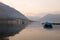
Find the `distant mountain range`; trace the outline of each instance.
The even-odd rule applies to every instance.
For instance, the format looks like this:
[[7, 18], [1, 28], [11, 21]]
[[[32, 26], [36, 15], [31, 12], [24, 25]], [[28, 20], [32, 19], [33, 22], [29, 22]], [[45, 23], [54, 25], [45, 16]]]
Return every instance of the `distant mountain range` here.
[[40, 19], [41, 24], [43, 22], [48, 22], [46, 21], [56, 23], [60, 23], [60, 14], [48, 14], [43, 17], [41, 18]]

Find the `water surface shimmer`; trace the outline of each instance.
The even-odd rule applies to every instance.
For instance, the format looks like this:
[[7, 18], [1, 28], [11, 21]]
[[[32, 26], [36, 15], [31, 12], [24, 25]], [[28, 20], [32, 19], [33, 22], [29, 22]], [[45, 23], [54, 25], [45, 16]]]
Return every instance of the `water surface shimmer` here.
[[30, 24], [18, 34], [14, 35], [16, 36], [9, 37], [10, 40], [60, 40], [60, 26], [58, 25], [53, 25], [53, 28], [51, 29], [44, 29], [43, 25], [39, 24], [41, 23], [36, 22], [31, 24]]

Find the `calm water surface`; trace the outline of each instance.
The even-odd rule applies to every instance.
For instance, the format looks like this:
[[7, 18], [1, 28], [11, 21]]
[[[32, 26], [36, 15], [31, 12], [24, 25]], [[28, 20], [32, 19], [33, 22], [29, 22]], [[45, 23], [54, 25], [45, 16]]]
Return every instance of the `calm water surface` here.
[[58, 25], [53, 25], [53, 28], [51, 29], [44, 29], [43, 25], [42, 25], [38, 22], [37, 22], [27, 25], [27, 27], [20, 32], [14, 36], [9, 37], [10, 40], [60, 40], [60, 26]]

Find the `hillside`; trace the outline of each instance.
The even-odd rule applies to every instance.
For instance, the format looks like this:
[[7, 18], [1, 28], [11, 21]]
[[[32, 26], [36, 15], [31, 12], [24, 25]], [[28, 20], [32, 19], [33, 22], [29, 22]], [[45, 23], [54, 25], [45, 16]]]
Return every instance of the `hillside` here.
[[48, 14], [46, 15], [40, 19], [41, 24], [43, 22], [49, 21], [48, 22], [60, 23], [60, 14]]
[[11, 7], [7, 5], [0, 2], [0, 19], [18, 19], [29, 20], [29, 19], [22, 14], [22, 13]]

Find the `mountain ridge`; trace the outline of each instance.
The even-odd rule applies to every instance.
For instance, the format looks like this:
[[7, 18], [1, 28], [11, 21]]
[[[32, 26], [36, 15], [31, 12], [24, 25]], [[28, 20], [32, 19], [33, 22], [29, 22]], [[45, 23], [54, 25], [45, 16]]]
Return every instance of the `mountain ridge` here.
[[41, 18], [40, 19], [41, 24], [43, 22], [47, 22], [48, 21], [49, 22], [60, 23], [60, 14], [48, 14], [43, 17]]
[[15, 9], [5, 4], [0, 2], [0, 19], [4, 18], [3, 19], [5, 18], [10, 19], [19, 19], [30, 20], [28, 18], [21, 13]]

